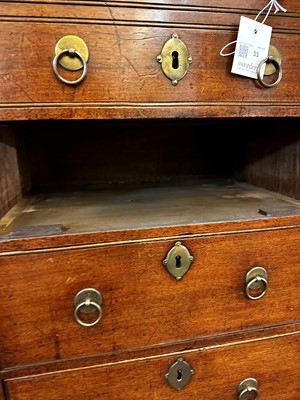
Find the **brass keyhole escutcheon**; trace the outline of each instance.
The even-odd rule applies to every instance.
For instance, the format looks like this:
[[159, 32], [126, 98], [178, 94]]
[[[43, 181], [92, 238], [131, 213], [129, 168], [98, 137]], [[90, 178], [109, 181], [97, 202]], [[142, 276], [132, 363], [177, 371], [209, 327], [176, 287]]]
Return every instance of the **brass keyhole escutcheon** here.
[[192, 58], [189, 54], [187, 47], [183, 41], [179, 39], [179, 37], [175, 32], [171, 38], [165, 43], [162, 49], [161, 54], [156, 57], [157, 61], [162, 64], [162, 69], [165, 75], [171, 80], [173, 85], [177, 85], [178, 83], [186, 74], [189, 66], [192, 62]]
[[180, 390], [188, 384], [191, 378], [194, 373], [194, 370], [193, 370], [188, 362], [182, 358], [179, 358], [178, 360], [173, 363], [170, 367], [168, 371], [165, 375], [166, 380], [167, 380], [171, 387], [178, 391]]
[[190, 253], [188, 249], [179, 242], [176, 242], [174, 246], [171, 248], [166, 257], [163, 261], [163, 263], [166, 267], [169, 273], [178, 280], [179, 280], [186, 274], [190, 267], [190, 265], [194, 258]]

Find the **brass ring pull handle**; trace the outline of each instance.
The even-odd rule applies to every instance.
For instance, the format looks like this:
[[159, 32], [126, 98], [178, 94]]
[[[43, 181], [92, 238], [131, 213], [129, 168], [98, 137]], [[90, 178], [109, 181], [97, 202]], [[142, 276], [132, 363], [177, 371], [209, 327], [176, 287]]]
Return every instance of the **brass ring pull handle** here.
[[[102, 297], [101, 293], [97, 290], [92, 288], [84, 289], [77, 293], [74, 300], [75, 309], [74, 312], [74, 317], [76, 322], [85, 327], [90, 327], [95, 325], [101, 320], [102, 316], [102, 310], [101, 306], [102, 302]], [[85, 322], [79, 317], [79, 313], [87, 314], [97, 312], [97, 317], [94, 321], [89, 323]]]
[[[260, 61], [257, 68], [257, 74], [259, 82], [265, 87], [270, 88], [278, 85], [282, 78], [282, 68], [280, 63], [272, 56], [268, 56]], [[269, 63], [273, 64], [277, 71], [278, 76], [276, 81], [272, 83], [268, 83], [263, 80], [263, 77], [262, 68], [264, 64], [269, 64]]]
[[[246, 295], [249, 299], [256, 300], [261, 298], [265, 295], [268, 288], [268, 277], [267, 272], [264, 268], [260, 267], [256, 267], [252, 269], [247, 273], [246, 278], [246, 290], [245, 288]], [[252, 292], [256, 292], [256, 294], [251, 294]]]
[[[87, 63], [82, 55], [77, 50], [73, 49], [64, 49], [55, 56], [53, 60], [53, 69], [56, 76], [59, 80], [66, 84], [73, 85], [75, 85], [81, 82], [85, 77], [87, 73]], [[73, 58], [75, 57], [79, 58], [82, 63], [83, 67], [83, 70], [81, 76], [77, 79], [73, 81], [70, 81], [62, 77], [58, 71], [58, 70], [57, 66], [59, 61], [64, 55], [68, 55]]]
[[239, 396], [239, 400], [245, 399], [247, 398], [248, 399], [251, 394], [253, 394], [253, 398], [252, 396], [251, 399], [256, 400], [260, 399], [259, 398], [258, 381], [254, 378], [247, 378], [240, 383], [238, 389]]

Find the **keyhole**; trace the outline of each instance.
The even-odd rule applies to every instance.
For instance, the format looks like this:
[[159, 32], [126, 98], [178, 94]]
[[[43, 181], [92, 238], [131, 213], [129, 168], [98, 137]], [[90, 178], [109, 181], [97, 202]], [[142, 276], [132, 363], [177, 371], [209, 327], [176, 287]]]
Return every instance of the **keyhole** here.
[[179, 57], [178, 57], [179, 55], [177, 51], [173, 51], [172, 54], [172, 68], [174, 69], [178, 69], [179, 67]]
[[175, 257], [176, 263], [176, 265], [175, 263], [176, 268], [181, 268], [181, 257], [182, 256], [178, 255]]
[[177, 370], [177, 381], [181, 381], [183, 376], [183, 373], [182, 369], [178, 369], [180, 370]]

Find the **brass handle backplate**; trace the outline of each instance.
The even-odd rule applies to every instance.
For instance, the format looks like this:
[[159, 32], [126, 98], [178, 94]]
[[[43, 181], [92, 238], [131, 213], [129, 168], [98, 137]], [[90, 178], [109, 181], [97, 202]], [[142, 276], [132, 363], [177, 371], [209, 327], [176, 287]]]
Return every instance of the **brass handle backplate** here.
[[[74, 316], [76, 322], [85, 327], [90, 327], [95, 325], [101, 320], [102, 316], [102, 310], [101, 306], [102, 302], [102, 297], [101, 293], [97, 290], [93, 288], [87, 288], [82, 290], [77, 293], [74, 299], [74, 307], [75, 305]], [[97, 313], [95, 318], [93, 322], [88, 323], [83, 321], [80, 317], [80, 313], [87, 314], [93, 313]]]
[[[85, 77], [87, 73], [87, 64], [89, 56], [88, 48], [85, 42], [80, 38], [71, 34], [60, 39], [57, 43], [55, 47], [55, 56], [53, 60], [53, 69], [56, 76], [60, 81], [66, 84], [73, 85], [80, 83]], [[79, 78], [71, 81], [66, 79], [59, 73], [58, 68], [58, 64], [66, 70], [73, 71], [83, 70]]]

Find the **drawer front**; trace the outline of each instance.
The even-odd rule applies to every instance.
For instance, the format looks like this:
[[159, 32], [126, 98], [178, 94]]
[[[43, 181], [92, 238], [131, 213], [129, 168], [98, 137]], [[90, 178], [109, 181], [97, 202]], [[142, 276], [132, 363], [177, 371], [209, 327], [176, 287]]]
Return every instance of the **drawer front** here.
[[[0, 41], [0, 54], [10, 54], [1, 61], [1, 74], [3, 78], [1, 82], [0, 102], [20, 103], [111, 102], [135, 102], [140, 103], [169, 102], [222, 101], [226, 102], [239, 101], [270, 102], [270, 91], [264, 90], [253, 80], [229, 73], [232, 62], [232, 57], [221, 57], [219, 53], [222, 47], [234, 39], [232, 33], [224, 30], [180, 29], [176, 32], [186, 45], [193, 60], [184, 76], [175, 87], [165, 75], [156, 59], [161, 52], [165, 42], [171, 38], [175, 30], [166, 28], [119, 26], [117, 38], [114, 26], [106, 25], [43, 24], [26, 22], [9, 23], [1, 22], [2, 30]], [[88, 73], [83, 82], [76, 87], [64, 84], [55, 77], [52, 66], [52, 62], [55, 55], [54, 51], [57, 41], [67, 35], [76, 35], [84, 40], [89, 49]], [[272, 92], [272, 102], [285, 102], [292, 103], [298, 100], [298, 93], [294, 90], [296, 82], [293, 73], [299, 64], [300, 52], [297, 40], [289, 35], [274, 33], [273, 42], [280, 52], [284, 61], [283, 71], [284, 77], [284, 86], [279, 84]], [[61, 76], [72, 81], [81, 76], [81, 71], [69, 73], [60, 70]]]
[[[14, 117], [48, 118], [52, 116], [69, 119], [72, 108], [72, 118], [108, 118], [115, 115], [125, 118], [134, 117], [170, 116], [170, 107], [174, 107], [177, 117], [192, 116], [215, 116], [230, 109], [230, 117], [243, 102], [246, 107], [253, 107], [252, 112], [272, 116], [273, 110], [276, 117], [281, 110], [284, 116], [295, 114], [299, 98], [298, 92], [295, 88], [295, 70], [299, 69], [300, 56], [298, 42], [295, 38], [300, 28], [298, 18], [284, 17], [280, 20], [287, 22], [277, 31], [273, 29], [272, 44], [279, 50], [283, 63], [283, 81], [271, 91], [261, 86], [257, 80], [244, 77], [231, 73], [232, 57], [222, 57], [219, 53], [225, 45], [236, 39], [236, 32], [229, 31], [227, 22], [222, 29], [207, 29], [206, 23], [209, 19], [213, 25], [222, 26], [222, 13], [200, 13], [196, 14], [191, 11], [163, 11], [162, 18], [166, 26], [158, 26], [157, 11], [150, 14], [144, 26], [121, 22], [109, 21], [104, 24], [94, 23], [87, 16], [87, 23], [77, 24], [75, 18], [73, 23], [57, 23], [57, 16], [53, 17], [53, 23], [31, 22], [30, 18], [10, 22], [6, 20], [1, 22], [0, 52], [5, 55], [0, 64], [1, 83], [0, 90], [0, 115]], [[55, 76], [52, 65], [55, 54], [55, 46], [61, 38], [70, 35], [78, 36], [84, 40], [89, 50], [89, 59], [87, 63], [87, 74], [84, 80], [77, 86], [65, 84]], [[176, 32], [184, 43], [193, 60], [189, 66], [186, 74], [175, 87], [164, 73], [160, 64], [156, 58], [161, 52], [164, 45]], [[82, 70], [74, 72], [64, 71], [58, 67], [60, 76], [70, 81], [74, 81], [82, 75]], [[234, 16], [236, 27], [239, 23], [240, 15], [229, 14]], [[294, 26], [293, 34], [284, 33], [290, 26]], [[34, 114], [41, 108], [45, 109], [45, 114]], [[141, 107], [147, 114], [141, 115]], [[247, 116], [251, 116], [251, 112], [247, 110]], [[175, 27], [169, 28], [170, 23]]]
[[[188, 248], [194, 259], [187, 273], [178, 282], [162, 263], [175, 241], [163, 241], [99, 247], [68, 251], [53, 251], [0, 258], [0, 297], [2, 308], [0, 315], [2, 365], [7, 367], [20, 364], [67, 358], [75, 356], [153, 345], [254, 327], [286, 323], [300, 319], [300, 275], [299, 262], [300, 230], [288, 230], [260, 232], [188, 239], [181, 242]], [[82, 326], [74, 319], [74, 299], [78, 292], [86, 288], [96, 288], [102, 295], [102, 319], [95, 325], [90, 327]], [[268, 287], [264, 296], [253, 301], [245, 295], [245, 275], [255, 266], [264, 267], [268, 274]], [[98, 318], [99, 311], [88, 315], [90, 324]], [[78, 317], [85, 321], [83, 313], [79, 310]]]
[[[44, 400], [75, 399], [79, 400], [110, 399], [126, 400], [130, 399], [149, 400], [158, 399], [162, 400], [177, 399], [203, 399], [212, 400], [219, 399], [230, 400], [239, 399], [239, 384], [247, 378], [254, 378], [257, 383], [256, 389], [261, 400], [298, 400], [300, 389], [300, 356], [299, 349], [300, 343], [299, 335], [267, 340], [217, 349], [163, 357], [153, 359], [94, 367], [89, 367], [72, 371], [8, 380], [6, 384], [10, 400]], [[165, 374], [169, 372], [169, 368], [181, 357], [189, 364], [194, 373], [185, 387], [178, 391], [171, 387], [165, 378]], [[249, 392], [250, 396], [241, 396], [240, 399], [255, 399], [254, 389]], [[181, 374], [189, 374], [189, 368]]]

